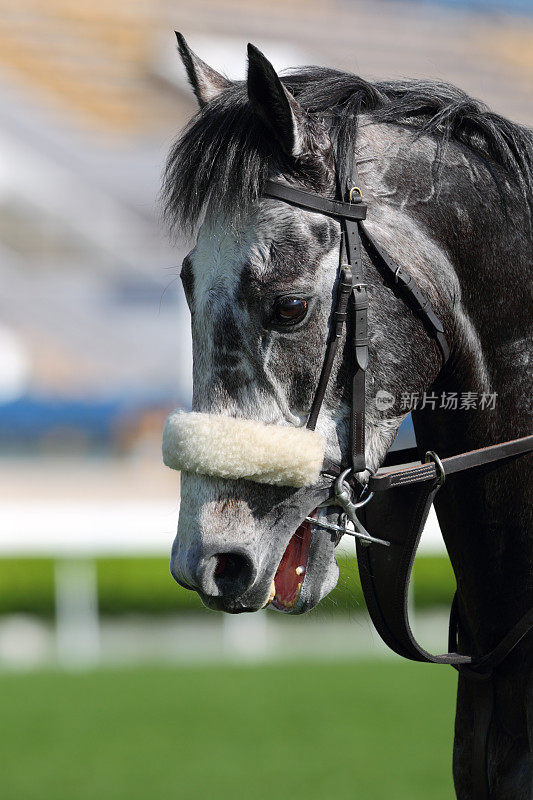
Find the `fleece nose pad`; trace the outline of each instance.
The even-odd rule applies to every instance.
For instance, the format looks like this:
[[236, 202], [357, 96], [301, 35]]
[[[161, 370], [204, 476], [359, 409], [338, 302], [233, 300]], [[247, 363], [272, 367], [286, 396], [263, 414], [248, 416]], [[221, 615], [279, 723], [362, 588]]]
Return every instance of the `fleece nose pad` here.
[[214, 553], [200, 564], [196, 574], [196, 581], [198, 586], [203, 593], [210, 596], [221, 596], [227, 598], [235, 598], [246, 592], [255, 581], [257, 570], [249, 556], [241, 550], [231, 550]]

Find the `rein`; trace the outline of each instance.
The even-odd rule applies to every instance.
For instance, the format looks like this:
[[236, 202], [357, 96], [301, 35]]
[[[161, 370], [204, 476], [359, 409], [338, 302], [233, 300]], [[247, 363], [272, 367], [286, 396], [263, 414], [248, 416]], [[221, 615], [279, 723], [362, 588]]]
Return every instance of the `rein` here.
[[[337, 189], [338, 198], [333, 200], [272, 180], [265, 181], [263, 196], [338, 219], [341, 225], [341, 242], [336, 294], [332, 310], [332, 323], [322, 367], [306, 427], [314, 432], [331, 375], [334, 359], [350, 307], [353, 314], [353, 368], [350, 437], [350, 463], [347, 467], [324, 460], [321, 473], [333, 478], [334, 496], [324, 504], [341, 507], [343, 524], [338, 526], [311, 518], [310, 522], [331, 532], [351, 535], [356, 538], [358, 564], [365, 601], [375, 628], [388, 647], [403, 657], [414, 661], [452, 665], [471, 683], [475, 718], [472, 758], [473, 800], [488, 800], [490, 795], [487, 761], [488, 740], [493, 713], [494, 672], [533, 628], [533, 608], [526, 613], [491, 652], [478, 656], [459, 653], [457, 641], [460, 625], [457, 593], [453, 601], [450, 617], [448, 653], [436, 655], [427, 652], [413, 637], [408, 615], [408, 590], [413, 563], [424, 526], [436, 493], [448, 475], [529, 453], [533, 450], [533, 435], [496, 444], [442, 459], [432, 451], [426, 452], [425, 461], [388, 466], [391, 460], [406, 454], [406, 450], [390, 453], [384, 467], [375, 474], [365, 464], [365, 401], [366, 373], [369, 358], [367, 285], [362, 270], [362, 247], [380, 268], [394, 290], [415, 312], [438, 345], [444, 365], [450, 355], [442, 324], [418, 285], [375, 241], [364, 226], [367, 208], [363, 201], [357, 171], [354, 166], [352, 185]], [[371, 475], [357, 502], [353, 500], [349, 477], [369, 469]], [[365, 525], [372, 530], [384, 531], [387, 539], [377, 539], [370, 534]], [[379, 502], [370, 503], [375, 493], [379, 493]]]

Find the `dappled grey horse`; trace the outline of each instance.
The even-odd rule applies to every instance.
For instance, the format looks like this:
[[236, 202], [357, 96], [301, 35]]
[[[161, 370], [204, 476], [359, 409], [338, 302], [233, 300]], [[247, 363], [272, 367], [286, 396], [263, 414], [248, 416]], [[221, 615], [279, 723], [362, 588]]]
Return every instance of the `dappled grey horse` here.
[[[195, 246], [184, 261], [181, 276], [193, 320], [193, 414], [178, 415], [166, 433], [166, 458], [171, 464], [173, 447], [180, 447], [181, 503], [178, 531], [171, 556], [171, 572], [180, 585], [197, 591], [207, 606], [237, 614], [270, 605], [283, 613], [301, 613], [315, 606], [336, 584], [338, 573], [334, 551], [341, 535], [318, 524], [319, 517], [332, 522], [332, 507], [320, 510], [332, 483], [319, 471], [323, 455], [332, 463], [346, 463], [350, 444], [351, 320], [342, 331], [315, 432], [304, 429], [325, 356], [338, 271], [341, 227], [337, 219], [263, 195], [267, 179], [335, 199], [337, 173], [357, 168], [368, 209], [366, 230], [422, 290], [443, 326], [451, 354], [445, 365], [437, 341], [384, 278], [374, 259], [364, 252], [362, 266], [368, 293], [369, 362], [366, 377], [365, 469], [356, 475], [361, 485], [380, 467], [404, 417], [412, 409], [418, 445], [443, 457], [531, 433], [531, 220], [533, 137], [529, 131], [495, 114], [450, 85], [422, 80], [369, 83], [350, 74], [313, 67], [279, 78], [262, 53], [250, 46], [247, 82], [231, 82], [201, 61], [179, 36], [180, 52], [200, 108], [169, 154], [164, 189], [168, 222], [190, 232], [199, 227]], [[465, 652], [488, 653], [533, 605], [530, 475], [524, 456], [448, 478], [434, 500], [456, 577], [461, 646]], [[494, 711], [488, 744], [488, 776], [492, 800], [532, 797], [533, 663], [531, 637], [525, 637], [507, 658], [494, 683]], [[474, 719], [472, 682], [459, 677], [453, 776], [460, 800], [480, 796], [471, 773]], [[413, 408], [405, 398], [436, 397]]]

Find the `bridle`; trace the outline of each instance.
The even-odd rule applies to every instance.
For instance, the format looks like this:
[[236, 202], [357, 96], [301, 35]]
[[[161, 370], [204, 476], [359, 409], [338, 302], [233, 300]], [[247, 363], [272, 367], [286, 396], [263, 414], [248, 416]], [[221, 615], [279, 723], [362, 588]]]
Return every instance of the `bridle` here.
[[[436, 494], [448, 475], [516, 457], [533, 451], [533, 435], [496, 444], [442, 459], [432, 451], [427, 452], [423, 463], [401, 463], [401, 459], [416, 456], [414, 450], [390, 452], [384, 467], [374, 474], [365, 463], [365, 400], [366, 374], [369, 358], [368, 320], [368, 294], [362, 266], [363, 247], [395, 292], [410, 306], [438, 345], [444, 366], [450, 355], [442, 324], [412, 276], [405, 272], [373, 238], [364, 225], [366, 209], [355, 164], [350, 184], [342, 187], [337, 169], [337, 199], [330, 199], [276, 180], [266, 180], [262, 196], [337, 219], [341, 225], [341, 241], [337, 285], [332, 311], [330, 332], [317, 386], [307, 422], [307, 429], [315, 429], [331, 375], [334, 360], [351, 304], [353, 311], [353, 357], [349, 464], [335, 464], [325, 459], [321, 473], [333, 479], [333, 496], [325, 503], [342, 509], [340, 526], [308, 517], [313, 524], [339, 536], [345, 533], [356, 537], [360, 577], [367, 607], [377, 631], [388, 646], [398, 654], [411, 660], [452, 665], [470, 680], [476, 720], [472, 756], [473, 800], [488, 800], [490, 793], [487, 766], [488, 737], [493, 713], [494, 671], [533, 628], [533, 609], [529, 610], [490, 653], [482, 655], [466, 655], [458, 652], [458, 634], [462, 627], [458, 594], [454, 597], [450, 617], [448, 654], [431, 655], [414, 638], [408, 618], [408, 590], [414, 558], [428, 514]], [[355, 475], [366, 470], [371, 472], [368, 484], [354, 501], [352, 493]], [[385, 532], [386, 539], [377, 539], [366, 528]], [[380, 502], [369, 503], [376, 492]]]
[[348, 200], [331, 200], [309, 192], [271, 180], [266, 181], [262, 196], [283, 201], [309, 211], [313, 211], [339, 219], [341, 224], [341, 242], [336, 299], [333, 310], [333, 323], [321, 372], [307, 422], [307, 428], [315, 429], [331, 374], [334, 358], [346, 319], [350, 298], [354, 308], [354, 367], [352, 381], [351, 432], [351, 468], [354, 474], [367, 469], [365, 459], [365, 388], [369, 354], [368, 325], [368, 295], [362, 267], [362, 244], [392, 284], [395, 292], [414, 309], [430, 334], [434, 337], [441, 353], [443, 365], [449, 358], [449, 350], [442, 323], [412, 276], [403, 271], [377, 243], [365, 228], [363, 221], [366, 217], [367, 207], [363, 201], [359, 177], [354, 165], [353, 185], [346, 190]]

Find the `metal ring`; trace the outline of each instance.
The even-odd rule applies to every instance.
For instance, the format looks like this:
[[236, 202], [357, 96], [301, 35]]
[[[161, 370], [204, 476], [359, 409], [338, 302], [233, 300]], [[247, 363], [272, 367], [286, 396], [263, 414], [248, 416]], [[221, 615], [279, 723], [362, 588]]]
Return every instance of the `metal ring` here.
[[362, 501], [361, 499], [364, 495], [367, 490], [368, 492], [368, 485], [365, 485], [358, 501], [354, 503], [354, 508], [360, 508], [366, 505], [374, 496], [374, 492], [370, 491], [368, 495]]
[[361, 187], [355, 186], [350, 189], [349, 194], [349, 202], [352, 203], [353, 201], [353, 193], [355, 192], [360, 196], [358, 197], [362, 198], [362, 192], [360, 188]]
[[345, 490], [345, 485], [351, 494], [352, 490], [350, 486], [346, 481], [347, 476], [352, 472], [352, 468], [348, 468], [341, 472], [335, 481], [334, 486], [335, 495], [339, 494], [341, 491]]
[[[359, 497], [358, 501], [354, 503], [355, 508], [359, 508], [364, 506], [371, 500], [374, 495], [374, 492], [370, 491], [367, 497], [364, 496], [367, 491], [368, 493], [368, 484], [365, 484]], [[367, 466], [366, 470], [373, 476], [375, 475], [375, 470]]]
[[[346, 488], [351, 498], [352, 490], [350, 485], [346, 480], [347, 476], [352, 472], [352, 468], [346, 468], [338, 477], [335, 482], [335, 495], [339, 494], [342, 490]], [[373, 497], [374, 493], [370, 492], [366, 497], [364, 496], [368, 489], [368, 485], [364, 485], [360, 495], [358, 501], [354, 502], [350, 500], [354, 508], [360, 508], [367, 504]], [[371, 475], [375, 475], [375, 470], [369, 467], [365, 468]]]
[[402, 271], [402, 267], [400, 266], [398, 266], [394, 273], [395, 283], [398, 283], [399, 277], [398, 277], [401, 271]]
[[424, 463], [429, 463], [431, 460], [435, 463], [437, 471], [437, 486], [441, 486], [445, 482], [446, 474], [442, 462], [438, 455], [433, 451], [427, 451], [424, 458]]

